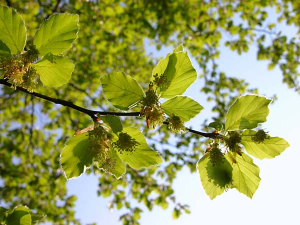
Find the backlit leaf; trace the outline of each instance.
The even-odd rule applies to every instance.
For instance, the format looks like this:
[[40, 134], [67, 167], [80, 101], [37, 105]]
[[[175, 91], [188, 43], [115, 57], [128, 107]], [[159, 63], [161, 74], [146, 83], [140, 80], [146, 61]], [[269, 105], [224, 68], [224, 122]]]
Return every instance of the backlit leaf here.
[[123, 128], [120, 118], [112, 115], [108, 115], [106, 116], [100, 116], [100, 119], [111, 128], [114, 133], [121, 132]]
[[137, 81], [130, 76], [126, 75], [122, 72], [113, 72], [102, 77], [101, 80], [103, 91], [108, 101], [110, 101], [115, 107], [120, 109], [123, 110], [129, 110], [132, 105], [140, 100], [144, 97], [144, 92], [141, 87], [137, 82]]
[[78, 15], [70, 14], [55, 14], [47, 20], [43, 22], [39, 29], [36, 33], [34, 39], [34, 43], [39, 51], [41, 57], [50, 52], [55, 55], [60, 54], [67, 50], [71, 48], [72, 44], [77, 37], [79, 17]]
[[[275, 137], [271, 137], [269, 138], [264, 140], [263, 142], [259, 143], [256, 142], [251, 139], [251, 136], [242, 136], [242, 141], [241, 143], [244, 147], [247, 152], [255, 157], [260, 159], [269, 158], [273, 158], [279, 155], [289, 146], [288, 142], [283, 139], [284, 138]], [[245, 130], [242, 135], [254, 135], [256, 132], [252, 130]]]
[[24, 48], [26, 41], [26, 28], [23, 20], [21, 16], [13, 9], [8, 7], [2, 6], [0, 6], [0, 34], [1, 32], [0, 39], [1, 41], [6, 44], [6, 45], [10, 50], [11, 54], [17, 54], [21, 52]]
[[210, 160], [209, 156], [210, 152], [208, 152], [201, 158], [197, 164], [198, 174], [199, 172], [202, 184], [202, 185], [206, 193], [210, 198], [211, 199], [213, 199], [219, 195], [221, 195], [225, 190], [231, 186], [232, 178], [232, 168], [229, 162], [224, 158], [224, 162], [223, 164], [213, 165]]
[[258, 187], [261, 179], [260, 180], [259, 174], [260, 170], [258, 166], [254, 164], [252, 158], [243, 152], [241, 157], [238, 153], [233, 156], [232, 152], [228, 152], [225, 156], [225, 157], [230, 162], [233, 169], [232, 173], [232, 177], [233, 181], [232, 184], [232, 188], [236, 188], [239, 192], [244, 194], [250, 198], [252, 198]]
[[237, 99], [229, 109], [227, 115], [225, 126], [226, 131], [232, 130], [236, 130], [251, 129], [257, 127], [258, 124], [265, 122], [267, 117], [269, 113], [269, 109], [268, 106], [271, 102], [271, 100], [264, 97], [259, 96], [255, 95], [246, 95]]
[[34, 67], [39, 75], [42, 82], [45, 86], [53, 87], [57, 87], [61, 86], [69, 81], [71, 77], [71, 75], [74, 69], [74, 65], [72, 61], [64, 57], [60, 56], [55, 56], [50, 53], [49, 53], [36, 63], [35, 63], [30, 66]]
[[117, 152], [118, 155], [123, 162], [128, 164], [131, 168], [136, 169], [148, 168], [155, 165], [162, 163], [162, 158], [159, 154], [159, 153], [151, 149], [146, 142], [144, 135], [136, 128], [126, 127], [128, 128], [124, 128], [122, 132], [129, 134], [130, 136], [140, 143], [132, 153], [127, 153], [125, 152], [121, 153]]
[[169, 55], [169, 58], [168, 63], [163, 75], [167, 78], [169, 85], [165, 88], [160, 89], [161, 97], [164, 98], [170, 98], [183, 94], [188, 87], [196, 80], [197, 76], [197, 74], [186, 52], [180, 52]]
[[81, 174], [85, 172], [86, 168], [89, 168], [91, 165], [93, 157], [90, 151], [89, 152], [90, 143], [89, 138], [87, 133], [82, 133], [71, 138], [66, 144], [62, 151], [60, 160], [62, 168], [64, 171], [65, 175], [67, 179], [80, 176]]
[[177, 96], [173, 98], [168, 100], [161, 105], [162, 108], [167, 115], [170, 116], [173, 114], [180, 117], [182, 121], [186, 122], [187, 121], [199, 114], [200, 112], [203, 108], [199, 103], [188, 97], [182, 96]]

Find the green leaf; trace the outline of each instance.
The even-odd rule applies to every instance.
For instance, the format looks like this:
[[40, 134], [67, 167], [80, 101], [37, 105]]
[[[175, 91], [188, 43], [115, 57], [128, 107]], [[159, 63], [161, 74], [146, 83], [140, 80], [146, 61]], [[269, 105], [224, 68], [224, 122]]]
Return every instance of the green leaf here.
[[233, 169], [232, 173], [232, 177], [233, 181], [232, 184], [232, 188], [236, 188], [239, 192], [244, 194], [249, 197], [252, 198], [259, 185], [261, 178], [260, 180], [259, 174], [260, 170], [258, 166], [254, 164], [252, 158], [246, 154], [242, 152], [242, 156], [236, 154], [233, 156], [231, 152], [228, 152], [225, 156], [226, 159], [231, 162], [231, 165]]
[[43, 222], [46, 218], [46, 215], [45, 215], [38, 213], [31, 213], [32, 224], [39, 223]]
[[55, 14], [47, 20], [43, 22], [39, 29], [35, 34], [33, 43], [39, 51], [40, 56], [43, 56], [50, 52], [55, 55], [60, 54], [67, 50], [71, 48], [72, 44], [77, 37], [79, 17], [78, 15], [70, 14]]
[[115, 165], [113, 169], [111, 170], [105, 170], [105, 172], [109, 172], [110, 173], [116, 177], [116, 179], [119, 179], [125, 174], [126, 170], [126, 166], [122, 161], [114, 149], [112, 149], [109, 155], [110, 155], [110, 156], [114, 161], [115, 159]]
[[151, 81], [155, 80], [154, 79], [153, 76], [156, 74], [160, 75], [159, 76], [163, 74], [165, 71], [168, 65], [169, 60], [169, 56], [172, 54], [169, 53], [164, 59], [160, 60], [156, 67], [153, 69], [152, 74]]
[[89, 152], [90, 143], [89, 138], [87, 133], [83, 133], [73, 137], [67, 142], [65, 147], [63, 149], [61, 154], [60, 161], [61, 165], [67, 179], [80, 176], [81, 174], [85, 172], [86, 168], [90, 167], [92, 163], [93, 157], [90, 151]]
[[[183, 94], [188, 87], [196, 80], [197, 76], [197, 74], [186, 52], [177, 52], [179, 53], [174, 53], [170, 55], [169, 56], [168, 64], [165, 70], [163, 75], [166, 77], [169, 84], [167, 87], [160, 89], [161, 97], [164, 98], [170, 98]], [[160, 66], [164, 68], [165, 65]]]
[[216, 122], [212, 122], [207, 126], [213, 128], [218, 131], [222, 130], [223, 128], [223, 124], [220, 122], [214, 121]]
[[2, 222], [5, 214], [5, 213], [9, 210], [5, 208], [1, 206], [0, 206], [0, 222]]
[[123, 129], [123, 132], [128, 134], [138, 142], [139, 142], [139, 144], [133, 152], [128, 154], [124, 153], [121, 153], [117, 152], [118, 155], [123, 162], [128, 164], [131, 168], [136, 169], [148, 168], [152, 166], [157, 165], [163, 162], [161, 157], [158, 152], [155, 151], [150, 148], [146, 142], [144, 135], [136, 128], [135, 128], [128, 127]]
[[137, 82], [137, 81], [130, 76], [126, 75], [122, 72], [113, 72], [102, 77], [101, 80], [103, 91], [108, 101], [110, 101], [115, 107], [120, 109], [122, 110], [126, 110], [130, 109], [132, 105], [140, 100], [144, 97], [144, 92], [141, 87]]
[[0, 6], [0, 40], [5, 43], [10, 50], [11, 54], [17, 54], [21, 52], [24, 48], [26, 41], [26, 28], [24, 22], [22, 18], [14, 9], [3, 6]]
[[7, 225], [31, 225], [32, 223], [31, 217], [30, 213], [31, 213], [30, 209], [29, 209], [25, 206], [18, 206], [16, 207], [8, 213], [7, 218], [6, 216], [6, 221], [5, 221]]
[[237, 99], [229, 109], [225, 125], [225, 131], [232, 130], [236, 130], [251, 129], [257, 127], [258, 124], [265, 122], [268, 115], [269, 111], [268, 105], [270, 104], [272, 100], [262, 97], [255, 95], [246, 95]]
[[173, 219], [178, 219], [180, 217], [181, 213], [179, 209], [175, 208], [174, 209], [172, 215]]
[[3, 55], [10, 56], [11, 54], [10, 50], [6, 44], [0, 40], [0, 55]]
[[111, 128], [111, 130], [115, 133], [121, 132], [123, 129], [123, 128], [120, 118], [112, 115], [108, 115], [106, 116], [100, 116], [100, 119]]
[[55, 56], [50, 53], [46, 55], [40, 60], [36, 63], [31, 65], [37, 72], [40, 76], [42, 83], [46, 86], [53, 87], [57, 87], [61, 86], [69, 81], [71, 77], [71, 75], [74, 69], [74, 65], [72, 61], [64, 57], [60, 56]]
[[188, 97], [182, 96], [177, 96], [171, 99], [170, 99], [162, 104], [161, 106], [164, 111], [168, 116], [172, 116], [172, 114], [176, 114], [175, 115], [180, 117], [182, 121], [186, 122], [187, 121], [199, 114], [200, 112], [203, 108], [199, 103]]
[[210, 198], [211, 199], [213, 199], [219, 195], [220, 195], [229, 187], [230, 187], [232, 180], [232, 168], [229, 162], [224, 158], [224, 162], [223, 164], [213, 165], [210, 160], [209, 156], [210, 152], [208, 152], [201, 158], [197, 164], [198, 173], [200, 174], [201, 181], [204, 189], [206, 193]]
[[173, 53], [178, 53], [176, 52], [184, 51], [183, 44], [180, 44], [178, 47], [174, 48]]
[[[257, 158], [262, 159], [269, 158], [273, 158], [279, 155], [289, 146], [288, 142], [283, 139], [284, 138], [275, 137], [271, 137], [267, 139], [260, 143], [254, 142], [249, 135], [253, 135], [257, 132], [256, 131], [250, 130], [245, 130], [243, 133], [242, 140], [241, 144], [242, 144], [247, 152], [251, 155]], [[244, 135], [248, 135], [249, 136], [244, 136]]]

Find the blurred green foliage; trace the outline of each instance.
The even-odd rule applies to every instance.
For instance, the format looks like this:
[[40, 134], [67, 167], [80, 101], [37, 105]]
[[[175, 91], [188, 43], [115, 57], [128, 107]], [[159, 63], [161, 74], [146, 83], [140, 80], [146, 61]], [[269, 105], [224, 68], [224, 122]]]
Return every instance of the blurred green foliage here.
[[[268, 60], [270, 70], [276, 66], [281, 69], [284, 83], [299, 92], [298, 71], [300, 50], [298, 39], [289, 37], [280, 31], [278, 21], [295, 27], [295, 33], [300, 34], [300, 2], [289, 0], [266, 0], [244, 1], [227, 0], [199, 1], [188, 0], [168, 1], [151, 0], [139, 1], [133, 0], [123, 1], [113, 0], [93, 1], [77, 0], [28, 0], [24, 1], [12, 0], [0, 0], [0, 5], [8, 5], [14, 8], [22, 15], [27, 27], [28, 41], [32, 41], [35, 31], [42, 22], [54, 13], [64, 12], [78, 14], [80, 18], [80, 29], [78, 39], [66, 56], [76, 62], [75, 70], [69, 83], [59, 88], [51, 88], [37, 87], [37, 92], [57, 98], [63, 99], [88, 108], [111, 110], [116, 110], [105, 101], [99, 82], [100, 77], [112, 71], [122, 71], [133, 76], [140, 83], [146, 85], [150, 79], [152, 70], [158, 59], [146, 54], [147, 43], [155, 44], [157, 50], [166, 45], [178, 46], [182, 42], [201, 67], [200, 79], [204, 79], [204, 85], [201, 89], [213, 103], [214, 119], [223, 120], [229, 106], [237, 96], [247, 91], [257, 91], [247, 89], [247, 82], [227, 75], [220, 70], [216, 60], [220, 53], [220, 47], [224, 45], [239, 54], [247, 53], [248, 49], [257, 47], [257, 60]], [[66, 181], [59, 163], [59, 155], [67, 139], [77, 131], [92, 124], [90, 118], [75, 111], [46, 102], [6, 87], [0, 86], [0, 100], [0, 195], [5, 208], [12, 208], [21, 204], [48, 216], [46, 220], [62, 224], [80, 224], [80, 220], [74, 216], [74, 204], [77, 196], [67, 196]], [[128, 168], [126, 176], [119, 180], [105, 174], [93, 166], [89, 171], [96, 174], [100, 174], [98, 195], [111, 198], [110, 208], [125, 208], [129, 212], [120, 218], [124, 224], [137, 224], [142, 212], [141, 205], [145, 205], [150, 211], [156, 205], [166, 209], [169, 205], [174, 208], [173, 218], [177, 218], [184, 212], [189, 213], [188, 206], [177, 201], [172, 185], [178, 171], [187, 166], [192, 173], [196, 171], [195, 165], [204, 149], [205, 139], [190, 133], [175, 136], [175, 142], [168, 143], [170, 136], [165, 125], [157, 131], [145, 130], [147, 138], [153, 143], [151, 147], [159, 152], [165, 161], [161, 167], [142, 171], [138, 171]], [[128, 125], [135, 121], [136, 126], [142, 128], [146, 126], [143, 120], [127, 118], [123, 123]], [[270, 12], [274, 9], [278, 15], [274, 21], [268, 20]]]

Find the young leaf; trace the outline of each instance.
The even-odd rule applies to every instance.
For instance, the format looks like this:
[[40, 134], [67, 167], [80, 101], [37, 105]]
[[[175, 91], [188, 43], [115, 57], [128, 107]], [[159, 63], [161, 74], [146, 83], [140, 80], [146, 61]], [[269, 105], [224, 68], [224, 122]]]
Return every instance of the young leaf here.
[[[236, 188], [239, 192], [244, 194], [249, 197], [252, 198], [259, 185], [261, 178], [260, 180], [259, 174], [260, 170], [258, 166], [254, 164], [252, 158], [248, 156], [248, 155], [244, 153], [243, 152], [241, 157], [239, 154], [235, 154], [235, 156], [232, 155], [229, 151], [225, 156], [226, 159], [230, 162], [233, 169], [232, 173], [232, 177], [233, 181], [232, 184], [232, 188]], [[232, 159], [234, 156], [234, 161]]]
[[128, 127], [123, 129], [123, 132], [128, 134], [138, 142], [139, 144], [136, 148], [132, 153], [128, 153], [124, 152], [123, 153], [117, 152], [118, 155], [123, 162], [128, 164], [131, 168], [136, 169], [148, 168], [155, 165], [162, 163], [162, 158], [159, 154], [159, 153], [151, 149], [146, 142], [144, 135], [136, 128], [135, 128]]
[[201, 181], [204, 189], [206, 193], [210, 198], [211, 199], [213, 199], [219, 195], [221, 195], [225, 190], [231, 186], [232, 178], [232, 168], [229, 162], [224, 158], [224, 162], [223, 164], [213, 165], [210, 160], [209, 156], [210, 152], [208, 152], [201, 158], [197, 164], [198, 173], [200, 174]]
[[255, 95], [246, 95], [237, 99], [229, 109], [226, 120], [225, 127], [226, 131], [232, 130], [236, 130], [251, 129], [257, 127], [258, 124], [265, 122], [267, 117], [269, 113], [269, 109], [268, 106], [271, 102], [271, 100], [266, 98]]
[[14, 9], [3, 6], [0, 6], [0, 40], [6, 44], [6, 45], [10, 50], [11, 54], [17, 54], [21, 52], [24, 48], [26, 41], [26, 28], [23, 20], [21, 17]]
[[101, 80], [103, 91], [105, 95], [107, 100], [111, 102], [115, 107], [120, 109], [123, 110], [128, 110], [132, 105], [140, 100], [144, 97], [144, 92], [141, 87], [137, 82], [137, 81], [130, 76], [126, 75], [122, 72], [113, 72], [102, 77]]
[[245, 130], [242, 135], [248, 135], [248, 136], [242, 136], [242, 141], [241, 143], [244, 147], [247, 152], [255, 157], [260, 159], [269, 158], [273, 158], [279, 155], [289, 146], [288, 142], [283, 139], [284, 138], [275, 137], [271, 137], [267, 139], [266, 139], [262, 142], [258, 143], [252, 140], [251, 136], [249, 136], [250, 135], [254, 135], [256, 132], [252, 130]]
[[40, 60], [38, 62], [31, 65], [37, 72], [40, 76], [40, 78], [42, 82], [45, 86], [53, 87], [57, 87], [61, 86], [69, 81], [71, 77], [71, 75], [74, 69], [74, 65], [72, 61], [64, 57], [60, 56], [55, 56], [50, 53], [46, 55]]
[[100, 116], [100, 119], [111, 128], [111, 130], [115, 133], [121, 132], [123, 129], [123, 128], [120, 118], [112, 115], [108, 115], [106, 116]]
[[90, 144], [89, 137], [87, 133], [83, 133], [73, 137], [67, 142], [65, 147], [63, 149], [61, 154], [60, 161], [61, 165], [67, 179], [80, 176], [81, 174], [85, 172], [85, 169], [90, 167], [92, 163], [93, 157], [89, 150]]
[[187, 121], [199, 114], [200, 112], [203, 108], [199, 103], [188, 97], [182, 96], [177, 96], [171, 99], [170, 99], [162, 104], [161, 106], [164, 111], [168, 116], [172, 116], [172, 114], [173, 114], [180, 117], [182, 121], [186, 122]]
[[154, 76], [156, 74], [160, 75], [159, 76], [163, 74], [165, 71], [168, 65], [169, 60], [169, 56], [172, 54], [169, 53], [164, 59], [160, 60], [156, 67], [153, 69], [152, 74], [151, 81], [155, 80], [154, 79], [153, 75]]
[[32, 223], [31, 217], [30, 213], [31, 213], [30, 209], [25, 206], [18, 206], [14, 208], [14, 209], [10, 211], [5, 219], [5, 224], [20, 225], [31, 225]]
[[186, 52], [177, 52], [179, 53], [174, 53], [169, 56], [169, 59], [168, 64], [165, 71], [163, 75], [166, 77], [169, 84], [166, 88], [160, 90], [161, 96], [163, 98], [170, 98], [183, 94], [188, 87], [196, 80], [197, 76], [197, 74]]
[[44, 221], [45, 220], [47, 216], [43, 214], [37, 213], [31, 213], [32, 224], [40, 223]]
[[212, 122], [207, 126], [213, 128], [218, 131], [219, 131], [223, 129], [223, 124], [221, 122], [215, 121], [216, 122]]
[[67, 50], [71, 48], [72, 44], [77, 37], [79, 17], [78, 15], [70, 14], [55, 14], [47, 20], [43, 22], [39, 29], [35, 34], [33, 43], [39, 51], [40, 56], [43, 56], [50, 52], [55, 55], [60, 54]]
[[176, 52], [184, 51], [183, 44], [180, 44], [178, 47], [174, 48], [173, 53], [178, 53]]

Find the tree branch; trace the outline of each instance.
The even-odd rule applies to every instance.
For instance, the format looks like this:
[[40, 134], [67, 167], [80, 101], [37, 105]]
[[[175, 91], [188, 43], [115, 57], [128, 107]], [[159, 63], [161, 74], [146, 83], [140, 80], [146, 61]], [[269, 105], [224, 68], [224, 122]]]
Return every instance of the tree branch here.
[[[125, 116], [134, 116], [138, 117], [141, 116], [140, 112], [123, 112], [125, 113], [119, 112], [107, 112], [90, 110], [76, 105], [69, 101], [67, 101], [55, 98], [49, 97], [45, 95], [38, 93], [34, 92], [30, 92], [27, 90], [21, 87], [16, 86], [15, 89], [19, 91], [23, 92], [36, 97], [58, 104], [71, 108], [88, 115], [94, 120], [98, 119], [97, 115], [104, 115]], [[188, 131], [192, 133], [197, 134], [204, 137], [215, 139], [222, 136], [218, 135], [220, 134], [214, 132], [210, 133], [206, 133], [187, 128]], [[14, 86], [13, 85], [5, 80], [6, 79], [0, 79], [0, 84], [10, 87]], [[163, 124], [168, 125], [169, 123], [165, 121]]]
[[[52, 98], [42, 94], [34, 92], [30, 92], [27, 90], [21, 87], [16, 86], [18, 87], [15, 89], [34, 96], [45, 100], [71, 108], [86, 114], [90, 116], [93, 120], [97, 118], [96, 114], [102, 115], [106, 115], [125, 116], [140, 116], [140, 113], [138, 112], [130, 112], [126, 113], [118, 112], [107, 112], [90, 110], [76, 105], [69, 101], [62, 100], [60, 99]], [[0, 79], [0, 84], [10, 87], [14, 86], [8, 82], [4, 79]]]

